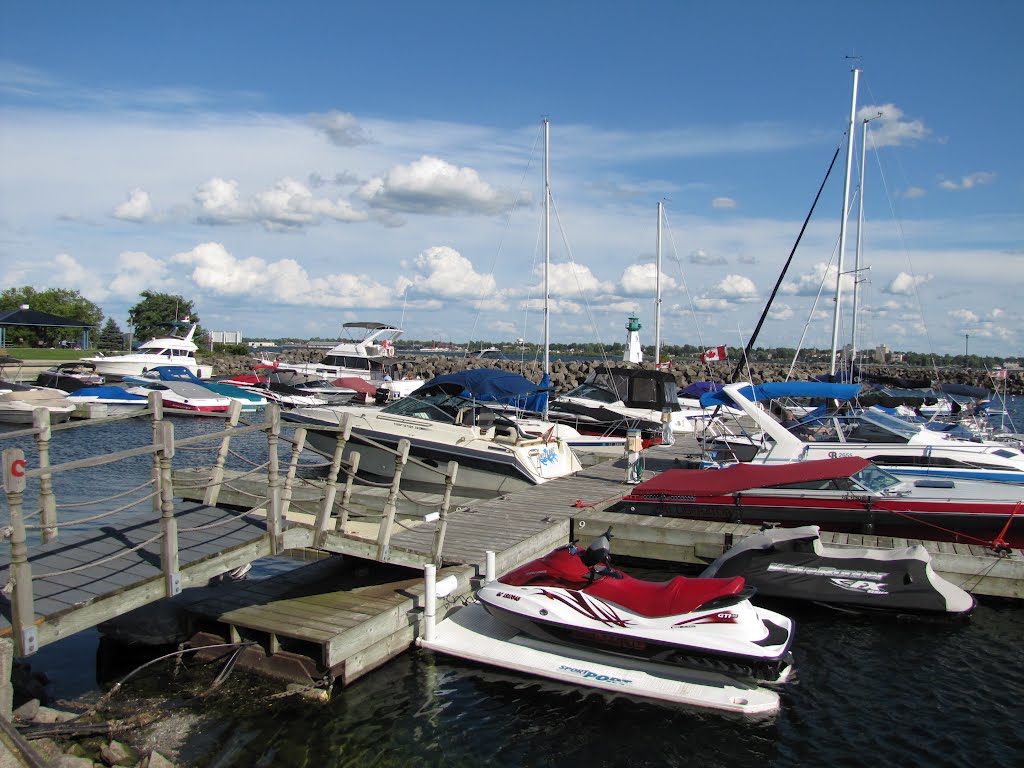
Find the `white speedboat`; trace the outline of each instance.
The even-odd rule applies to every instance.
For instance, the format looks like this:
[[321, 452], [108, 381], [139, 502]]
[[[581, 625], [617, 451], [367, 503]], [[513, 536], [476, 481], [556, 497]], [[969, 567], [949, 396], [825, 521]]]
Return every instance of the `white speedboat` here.
[[68, 401], [66, 392], [57, 389], [29, 386], [4, 382], [0, 384], [0, 423], [15, 424], [32, 424], [34, 411], [42, 407], [48, 412], [51, 423], [59, 423], [69, 420], [76, 407], [74, 403]]
[[[860, 385], [816, 382], [774, 382], [754, 386], [742, 382], [725, 385], [721, 391], [705, 394], [700, 400], [705, 406], [728, 405], [737, 407], [756, 425], [754, 430], [714, 439], [705, 451], [710, 464], [720, 465], [740, 461], [770, 465], [843, 457], [862, 457], [902, 477], [989, 481], [1024, 485], [1024, 452], [1004, 442], [962, 439], [899, 419], [877, 408], [854, 409], [850, 403], [858, 394]], [[808, 408], [799, 413], [789, 406], [793, 398]]]
[[379, 388], [390, 390], [393, 398], [410, 394], [425, 383], [423, 379], [398, 379], [394, 362], [396, 340], [403, 333], [402, 329], [391, 325], [375, 322], [347, 322], [341, 327], [350, 337], [329, 349], [317, 363], [276, 363], [280, 370], [287, 369], [330, 381], [346, 377], [357, 377], [370, 382]]
[[104, 356], [100, 354], [94, 357], [82, 358], [83, 362], [93, 363], [98, 374], [108, 378], [121, 379], [127, 376], [140, 376], [152, 367], [170, 365], [184, 366], [201, 379], [209, 379], [212, 375], [212, 366], [197, 363], [196, 357], [197, 345], [192, 341], [197, 327], [196, 323], [167, 323], [174, 328], [181, 328], [187, 324], [189, 330], [182, 336], [172, 335], [150, 339], [142, 344], [137, 351], [122, 355]]
[[462, 396], [462, 385], [448, 383], [426, 386], [381, 408], [343, 405], [296, 409], [281, 414], [283, 419], [308, 428], [307, 444], [313, 449], [330, 457], [335, 451], [338, 429], [349, 416], [352, 438], [345, 447], [346, 460], [354, 450], [360, 454], [359, 472], [376, 480], [389, 480], [395, 472], [395, 451], [402, 439], [410, 441], [410, 461], [403, 470], [403, 483], [436, 487], [444, 485], [444, 468], [453, 460], [459, 464], [455, 486], [461, 494], [491, 496], [538, 484], [579, 471], [583, 466], [568, 444], [559, 437], [529, 435], [512, 420], [476, 401]]

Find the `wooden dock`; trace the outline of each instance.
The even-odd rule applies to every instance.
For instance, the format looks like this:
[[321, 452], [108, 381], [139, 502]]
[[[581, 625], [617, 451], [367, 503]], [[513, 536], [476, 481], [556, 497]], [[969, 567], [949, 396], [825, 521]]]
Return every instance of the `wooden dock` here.
[[[154, 443], [60, 466], [48, 465], [49, 428], [39, 423], [30, 431], [40, 443], [34, 467], [9, 449], [4, 452], [4, 479], [11, 511], [10, 545], [0, 556], [0, 577], [8, 586], [0, 595], [0, 638], [13, 643], [16, 655], [31, 655], [37, 648], [152, 602], [179, 595], [186, 587], [204, 587], [209, 579], [263, 557], [291, 550], [315, 550], [322, 559], [272, 578], [223, 584], [188, 601], [193, 645], [245, 644], [241, 662], [313, 687], [350, 682], [412, 646], [420, 628], [423, 606], [422, 566], [439, 565], [438, 579], [454, 574], [459, 587], [438, 612], [439, 621], [469, 592], [482, 574], [487, 552], [494, 552], [499, 574], [576, 537], [585, 542], [614, 525], [616, 555], [700, 566], [709, 562], [742, 538], [757, 532], [756, 527], [607, 512], [608, 507], [627, 493], [625, 457], [591, 465], [575, 475], [484, 501], [451, 495], [404, 495], [397, 478], [393, 487], [359, 490], [354, 475], [337, 465], [319, 482], [299, 479], [304, 432], [284, 434], [274, 408], [260, 425], [238, 426], [237, 415], [211, 435], [179, 441], [154, 406]], [[50, 479], [54, 474], [141, 455], [153, 457], [149, 502], [117, 512], [90, 530], [55, 534], [60, 527]], [[1024, 559], [1018, 551], [1003, 557], [976, 546], [921, 541], [932, 555], [934, 568], [952, 582], [979, 595], [1024, 598]], [[229, 473], [222, 463], [232, 436], [262, 431], [268, 440], [266, 466], [247, 473]], [[671, 466], [684, 466], [698, 449], [694, 441], [678, 440], [675, 445], [654, 448], [645, 453], [645, 479]], [[175, 452], [204, 439], [219, 444], [212, 469], [174, 469]], [[899, 548], [913, 542], [867, 536], [822, 534], [826, 543]], [[38, 488], [38, 520], [22, 509], [26, 483]], [[278, 447], [290, 447], [290, 457], [278, 461]]]

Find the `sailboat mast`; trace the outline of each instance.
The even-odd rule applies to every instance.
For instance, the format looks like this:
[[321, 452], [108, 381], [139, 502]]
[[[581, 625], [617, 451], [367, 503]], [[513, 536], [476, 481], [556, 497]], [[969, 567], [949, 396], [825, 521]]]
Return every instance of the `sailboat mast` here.
[[872, 118], [863, 119], [862, 128], [862, 137], [858, 203], [858, 222], [854, 273], [851, 344], [851, 381], [856, 381], [853, 377], [856, 373], [858, 316], [858, 288], [860, 281], [864, 219], [864, 188], [865, 166], [868, 124]]
[[662, 248], [662, 233], [663, 201], [659, 201], [657, 211], [658, 215], [657, 222], [656, 251], [656, 290], [655, 313], [655, 337], [654, 360], [656, 369], [660, 366], [661, 330], [661, 305], [662, 301], [661, 292]]
[[549, 174], [549, 120], [545, 117], [544, 122], [544, 272], [543, 289], [544, 293], [543, 312], [543, 337], [544, 347], [543, 368], [544, 374], [550, 374], [550, 358], [549, 347], [550, 341], [549, 294], [550, 236], [550, 202], [551, 198]]
[[842, 213], [840, 221], [840, 236], [837, 269], [837, 280], [835, 296], [830, 373], [834, 376], [836, 369], [836, 360], [838, 349], [840, 320], [841, 316], [841, 289], [845, 251], [845, 246], [847, 219], [851, 181], [853, 154], [853, 130], [856, 118], [857, 102], [857, 90], [860, 71], [854, 67], [851, 111], [847, 133], [847, 153], [844, 185]]

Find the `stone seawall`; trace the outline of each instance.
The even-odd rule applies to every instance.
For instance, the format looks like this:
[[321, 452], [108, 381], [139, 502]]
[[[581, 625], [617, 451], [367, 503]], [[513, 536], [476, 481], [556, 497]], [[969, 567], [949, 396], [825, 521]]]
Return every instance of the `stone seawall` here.
[[[411, 355], [394, 357], [399, 378], [406, 377], [430, 379], [436, 376], [470, 368], [491, 367], [516, 372], [534, 381], [539, 381], [542, 374], [542, 361], [480, 360], [458, 356], [428, 355]], [[956, 368], [935, 369], [901, 366], [870, 366], [863, 369], [866, 375], [876, 374], [916, 382], [941, 381], [982, 387], [1002, 389], [1003, 382], [992, 378], [983, 370]], [[598, 363], [587, 361], [551, 361], [552, 386], [556, 392], [563, 393], [580, 384]], [[680, 365], [672, 371], [679, 386], [685, 386], [696, 381], [723, 380], [731, 375], [735, 363], [713, 364], [710, 375], [704, 366], [694, 364]], [[755, 383], [784, 380], [789, 372], [789, 364], [754, 363], [740, 375], [744, 380], [752, 378]], [[215, 375], [220, 377], [249, 372], [253, 359], [243, 356], [216, 355], [212, 359]], [[300, 350], [278, 356], [282, 363], [317, 361], [322, 355], [322, 351]], [[798, 380], [810, 380], [829, 371], [825, 366], [797, 365], [791, 378]], [[1012, 395], [1024, 395], [1024, 371], [1008, 372], [1006, 392]], [[645, 368], [652, 368], [653, 364], [644, 364]], [[621, 364], [612, 360], [613, 365]]]

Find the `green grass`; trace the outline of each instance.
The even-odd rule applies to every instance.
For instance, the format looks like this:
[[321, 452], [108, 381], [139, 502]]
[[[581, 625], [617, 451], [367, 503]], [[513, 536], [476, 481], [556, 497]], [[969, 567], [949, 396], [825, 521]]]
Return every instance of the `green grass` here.
[[80, 350], [52, 348], [35, 348], [7, 347], [7, 356], [27, 361], [35, 360], [56, 361], [75, 361], [87, 356], [95, 356], [97, 350], [91, 349], [86, 351]]

